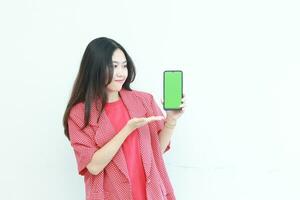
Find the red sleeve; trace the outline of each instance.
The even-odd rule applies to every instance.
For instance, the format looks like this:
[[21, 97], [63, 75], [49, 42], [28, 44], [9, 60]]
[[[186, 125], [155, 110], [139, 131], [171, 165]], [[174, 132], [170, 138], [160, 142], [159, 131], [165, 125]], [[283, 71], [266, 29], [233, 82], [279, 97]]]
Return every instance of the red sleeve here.
[[[164, 116], [161, 110], [156, 102], [153, 97], [152, 95], [151, 102], [151, 106], [153, 113], [154, 116]], [[161, 121], [156, 121], [153, 123], [157, 132], [157, 134], [160, 134], [160, 131], [164, 128], [165, 120], [159, 120]], [[169, 150], [170, 148], [170, 141], [168, 145], [166, 148], [165, 152]]]
[[68, 121], [68, 125], [69, 131], [70, 141], [74, 151], [77, 163], [78, 172], [80, 175], [84, 175], [87, 171], [86, 165], [87, 167], [87, 165], [90, 161], [93, 155], [98, 149], [98, 148], [95, 142], [91, 133], [87, 131], [85, 130], [87, 129], [80, 130], [80, 128], [83, 124], [83, 122], [76, 117], [72, 117], [70, 113], [70, 115]]

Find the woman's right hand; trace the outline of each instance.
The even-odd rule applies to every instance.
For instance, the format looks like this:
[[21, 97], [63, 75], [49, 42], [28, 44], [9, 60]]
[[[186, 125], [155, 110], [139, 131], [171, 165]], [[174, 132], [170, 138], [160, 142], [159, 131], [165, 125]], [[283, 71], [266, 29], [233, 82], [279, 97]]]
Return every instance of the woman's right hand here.
[[128, 121], [126, 125], [133, 131], [134, 130], [137, 128], [141, 127], [151, 122], [156, 121], [163, 120], [164, 118], [164, 116], [150, 116], [152, 117], [137, 118], [133, 118]]

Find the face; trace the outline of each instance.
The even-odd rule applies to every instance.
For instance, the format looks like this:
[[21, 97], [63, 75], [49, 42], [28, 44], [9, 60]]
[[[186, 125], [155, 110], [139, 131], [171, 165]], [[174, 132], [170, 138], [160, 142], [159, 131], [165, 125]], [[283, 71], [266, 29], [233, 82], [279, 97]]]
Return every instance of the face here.
[[126, 58], [124, 54], [120, 49], [116, 49], [113, 54], [112, 57], [112, 61], [114, 69], [113, 77], [111, 82], [106, 86], [108, 91], [111, 92], [117, 92], [121, 90], [124, 83], [128, 75], [127, 62]]

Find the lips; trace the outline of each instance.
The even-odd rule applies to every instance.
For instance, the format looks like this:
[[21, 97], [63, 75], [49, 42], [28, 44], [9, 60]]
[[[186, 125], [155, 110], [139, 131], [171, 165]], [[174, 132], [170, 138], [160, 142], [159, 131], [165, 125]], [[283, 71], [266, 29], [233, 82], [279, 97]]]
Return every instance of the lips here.
[[124, 79], [120, 80], [114, 80], [117, 82], [124, 82], [126, 80]]

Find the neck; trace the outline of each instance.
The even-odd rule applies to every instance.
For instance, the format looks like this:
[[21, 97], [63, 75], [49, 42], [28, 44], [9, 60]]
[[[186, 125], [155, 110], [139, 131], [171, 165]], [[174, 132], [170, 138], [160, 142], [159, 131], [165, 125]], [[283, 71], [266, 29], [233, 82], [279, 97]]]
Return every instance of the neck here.
[[110, 102], [114, 102], [120, 99], [119, 93], [116, 91], [108, 91], [107, 94], [107, 102], [109, 103]]

